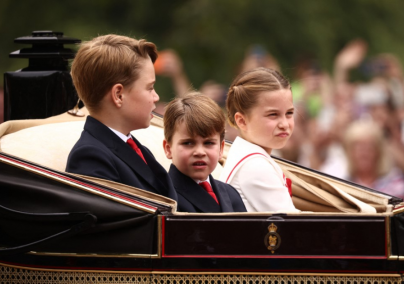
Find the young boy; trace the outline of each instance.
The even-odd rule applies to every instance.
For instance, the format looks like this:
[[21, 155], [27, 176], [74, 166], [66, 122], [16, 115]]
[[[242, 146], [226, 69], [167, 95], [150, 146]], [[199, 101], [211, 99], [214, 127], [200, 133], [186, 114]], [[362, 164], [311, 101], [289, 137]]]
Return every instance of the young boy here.
[[232, 186], [216, 180], [211, 175], [223, 153], [224, 144], [225, 118], [221, 109], [213, 100], [199, 93], [192, 93], [182, 98], [177, 98], [168, 104], [164, 117], [164, 132], [165, 138], [163, 145], [167, 158], [172, 159], [172, 164], [169, 173], [178, 195], [178, 204], [177, 211], [182, 212], [246, 212], [245, 206], [238, 193]]
[[118, 182], [163, 195], [176, 200], [177, 196], [171, 181], [166, 171], [155, 159], [149, 150], [130, 135], [130, 131], [148, 127], [152, 118], [152, 113], [159, 98], [154, 89], [155, 75], [153, 63], [157, 57], [156, 46], [150, 42], [117, 35], [107, 35], [97, 37], [88, 42], [84, 42], [80, 47], [72, 64], [71, 75], [79, 96], [87, 108], [90, 114], [87, 118], [82, 135], [69, 154], [66, 171], [79, 174], [91, 176]]

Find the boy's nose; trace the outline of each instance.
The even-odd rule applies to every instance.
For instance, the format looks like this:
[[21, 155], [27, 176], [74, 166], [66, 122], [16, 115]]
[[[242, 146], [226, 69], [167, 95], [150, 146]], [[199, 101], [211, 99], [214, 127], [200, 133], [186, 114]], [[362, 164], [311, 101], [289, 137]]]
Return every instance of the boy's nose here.
[[204, 156], [205, 154], [205, 152], [202, 146], [196, 146], [194, 150], [194, 153], [192, 153], [196, 156]]
[[155, 102], [159, 101], [159, 95], [154, 91], [153, 101]]

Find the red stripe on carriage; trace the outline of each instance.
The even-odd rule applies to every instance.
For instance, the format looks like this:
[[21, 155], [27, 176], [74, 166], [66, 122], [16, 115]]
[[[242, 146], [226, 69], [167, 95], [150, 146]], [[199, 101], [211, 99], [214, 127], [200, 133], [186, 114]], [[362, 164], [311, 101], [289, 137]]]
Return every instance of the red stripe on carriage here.
[[162, 249], [161, 247], [162, 251], [162, 257], [166, 256], [165, 255], [165, 216], [162, 216], [162, 237], [161, 235], [162, 241]]
[[271, 258], [286, 259], [290, 258], [295, 259], [387, 259], [387, 256], [329, 256], [331, 255], [323, 256], [311, 256], [289, 255], [169, 255], [163, 254], [162, 257], [169, 258], [245, 258], [249, 259], [252, 258], [260, 259]]

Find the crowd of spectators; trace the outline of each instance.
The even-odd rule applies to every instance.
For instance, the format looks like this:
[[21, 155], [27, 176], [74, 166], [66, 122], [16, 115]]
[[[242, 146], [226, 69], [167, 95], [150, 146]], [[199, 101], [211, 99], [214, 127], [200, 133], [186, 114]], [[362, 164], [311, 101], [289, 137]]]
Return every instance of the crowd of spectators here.
[[[273, 155], [287, 159], [313, 169], [400, 197], [404, 199], [404, 82], [402, 66], [394, 54], [379, 54], [372, 57], [368, 57], [368, 44], [362, 40], [352, 40], [335, 56], [333, 73], [323, 71], [317, 61], [311, 59], [303, 60], [295, 65], [295, 76], [291, 80], [295, 109], [295, 129], [291, 138], [283, 149], [273, 152]], [[194, 88], [187, 76], [180, 58], [174, 50], [164, 50], [156, 63], [156, 75], [171, 77], [176, 96], [180, 97]], [[275, 58], [258, 44], [248, 48], [237, 72], [241, 72], [258, 67], [268, 67], [281, 71], [281, 67]], [[228, 86], [209, 79], [199, 87], [199, 91], [215, 100], [223, 109]], [[237, 135], [237, 130], [228, 126], [225, 139], [232, 141]], [[160, 102], [157, 111], [163, 114], [165, 102]]]

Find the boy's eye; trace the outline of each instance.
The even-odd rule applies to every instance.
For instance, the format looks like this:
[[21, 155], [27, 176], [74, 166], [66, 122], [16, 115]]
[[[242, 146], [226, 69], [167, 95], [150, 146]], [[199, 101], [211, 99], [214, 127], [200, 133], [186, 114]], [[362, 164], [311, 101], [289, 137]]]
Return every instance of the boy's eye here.
[[190, 141], [185, 141], [180, 144], [187, 146], [188, 145], [192, 145], [192, 142]]
[[287, 112], [287, 115], [292, 116], [294, 113], [294, 111], [289, 111], [291, 112]]
[[208, 145], [215, 145], [216, 144], [215, 141], [207, 141], [203, 144]]

